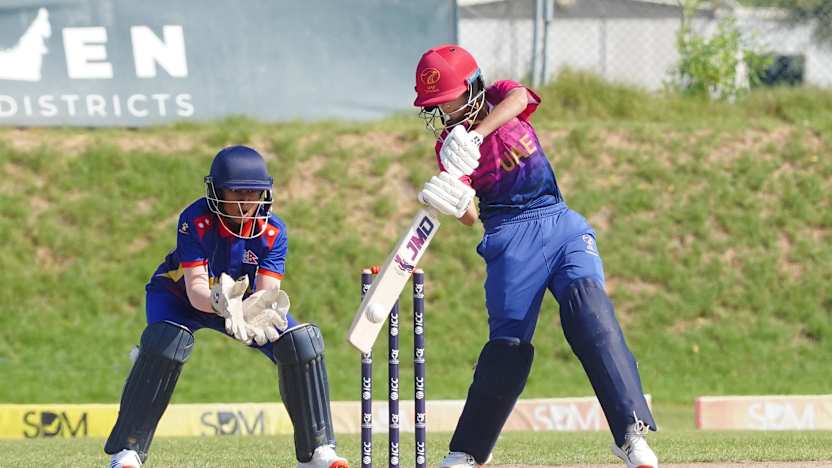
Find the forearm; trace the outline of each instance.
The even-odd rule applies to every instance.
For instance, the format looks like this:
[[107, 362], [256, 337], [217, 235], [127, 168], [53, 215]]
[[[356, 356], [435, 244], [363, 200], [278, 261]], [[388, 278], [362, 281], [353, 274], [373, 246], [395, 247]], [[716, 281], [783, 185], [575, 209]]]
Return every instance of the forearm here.
[[468, 226], [472, 226], [476, 221], [478, 217], [478, 213], [474, 202], [472, 201], [469, 205], [465, 213], [460, 217], [458, 219], [460, 222]]
[[261, 274], [257, 274], [255, 280], [256, 290], [259, 291], [264, 290], [275, 289], [279, 290], [281, 287], [281, 280], [276, 278], [272, 276]]
[[528, 94], [525, 88], [516, 88], [509, 92], [507, 96], [493, 108], [483, 120], [474, 126], [472, 130], [485, 137], [501, 126], [517, 116], [527, 108], [528, 104]]
[[194, 308], [202, 312], [209, 313], [214, 313], [211, 303], [211, 295], [207, 267], [205, 266], [197, 266], [199, 267], [187, 268], [184, 269], [184, 278], [187, 296], [190, 303]]

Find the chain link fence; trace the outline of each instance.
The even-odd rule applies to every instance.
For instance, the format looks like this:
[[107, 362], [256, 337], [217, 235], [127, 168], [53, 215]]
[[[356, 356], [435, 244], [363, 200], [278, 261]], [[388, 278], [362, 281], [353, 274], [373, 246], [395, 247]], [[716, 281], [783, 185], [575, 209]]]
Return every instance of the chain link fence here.
[[[626, 83], [652, 90], [662, 89], [671, 77], [671, 71], [678, 62], [677, 33], [682, 23], [683, 9], [679, 0], [459, 0], [459, 42], [476, 56], [488, 80], [512, 78], [538, 85], [549, 81], [565, 68], [592, 72], [610, 81]], [[743, 6], [734, 2], [722, 1], [715, 6], [703, 2], [691, 22], [694, 31], [706, 37], [717, 32], [720, 22], [727, 17], [733, 18], [745, 46], [756, 51], [770, 54], [773, 60], [760, 79], [765, 84], [782, 84], [832, 87], [832, 39], [822, 33], [832, 20], [832, 13], [822, 9], [812, 17], [796, 20], [789, 9]]]

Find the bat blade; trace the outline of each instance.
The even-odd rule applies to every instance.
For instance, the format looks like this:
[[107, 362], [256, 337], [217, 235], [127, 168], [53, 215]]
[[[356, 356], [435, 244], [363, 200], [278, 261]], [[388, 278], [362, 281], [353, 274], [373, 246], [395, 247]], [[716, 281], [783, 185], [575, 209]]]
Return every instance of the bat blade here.
[[400, 239], [386, 260], [360, 305], [355, 315], [348, 333], [348, 341], [356, 348], [365, 354], [370, 352], [386, 319], [409, 279], [440, 225], [437, 213], [429, 209], [422, 209], [416, 215], [407, 231]]

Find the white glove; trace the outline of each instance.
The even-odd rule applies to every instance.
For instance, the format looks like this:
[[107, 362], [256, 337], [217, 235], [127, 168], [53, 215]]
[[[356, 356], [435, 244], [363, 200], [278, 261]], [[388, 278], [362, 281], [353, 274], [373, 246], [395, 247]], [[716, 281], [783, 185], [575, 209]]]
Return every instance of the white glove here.
[[425, 183], [423, 190], [417, 195], [420, 202], [434, 208], [443, 214], [452, 215], [457, 218], [459, 218], [464, 215], [476, 192], [460, 180], [444, 171], [438, 175], [432, 177], [429, 181]]
[[243, 302], [243, 311], [248, 330], [257, 344], [261, 346], [267, 343], [276, 341], [280, 335], [279, 329], [286, 329], [288, 325], [288, 313], [290, 306], [289, 298], [285, 291], [278, 289], [268, 289], [255, 292]]
[[225, 327], [226, 331], [240, 341], [246, 343], [251, 341], [246, 329], [246, 325], [243, 314], [242, 298], [248, 288], [249, 283], [247, 275], [235, 282], [228, 274], [222, 273], [218, 281], [211, 289], [211, 299], [212, 307], [216, 314], [225, 318]]
[[472, 174], [479, 164], [480, 154], [479, 148], [483, 140], [482, 135], [474, 131], [467, 132], [463, 125], [456, 125], [446, 137], [440, 150], [439, 156], [442, 164], [446, 171], [452, 175], [457, 176], [468, 175]]

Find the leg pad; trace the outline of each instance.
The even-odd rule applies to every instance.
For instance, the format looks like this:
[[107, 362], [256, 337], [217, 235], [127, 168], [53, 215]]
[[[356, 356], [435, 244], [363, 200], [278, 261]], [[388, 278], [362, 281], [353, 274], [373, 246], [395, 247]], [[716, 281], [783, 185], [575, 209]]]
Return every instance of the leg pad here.
[[324, 358], [324, 342], [320, 331], [315, 325], [303, 324], [287, 330], [274, 344], [274, 357], [278, 366], [280, 382], [279, 386], [282, 399], [293, 423], [296, 455], [299, 462], [308, 462], [312, 457], [315, 449], [322, 445], [335, 445], [335, 439], [330, 408], [328, 381]]
[[626, 428], [638, 419], [654, 430], [656, 425], [644, 397], [636, 362], [625, 341], [623, 333], [615, 315], [613, 306], [601, 284], [592, 278], [584, 278], [573, 281], [567, 288], [565, 296], [561, 300], [561, 321], [567, 340], [582, 364], [597, 395], [617, 444], [623, 444]]
[[184, 327], [168, 322], [158, 322], [148, 326], [142, 334], [138, 357], [131, 370], [124, 387], [117, 421], [105, 445], [105, 453], [114, 454], [124, 449], [136, 450], [144, 464], [146, 460], [156, 427], [170, 400], [182, 367], [192, 352], [194, 339], [190, 331]]
[[514, 340], [495, 339], [486, 343], [479, 357], [476, 367], [473, 382], [470, 387], [464, 408], [450, 444], [450, 450], [464, 452], [474, 457], [478, 464], [484, 464], [488, 458], [506, 421], [525, 386], [532, 365], [534, 350], [532, 345]]

